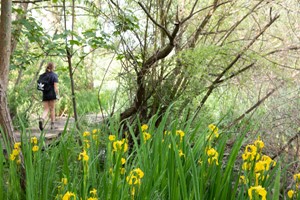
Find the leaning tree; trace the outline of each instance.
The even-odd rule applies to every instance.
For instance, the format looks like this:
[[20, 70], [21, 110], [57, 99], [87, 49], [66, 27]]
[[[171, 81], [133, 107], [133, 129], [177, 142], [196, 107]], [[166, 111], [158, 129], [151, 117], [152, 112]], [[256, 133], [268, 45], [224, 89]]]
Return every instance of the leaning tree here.
[[9, 68], [11, 49], [11, 27], [12, 5], [12, 0], [1, 0], [1, 12], [0, 35], [0, 124], [3, 132], [7, 137], [12, 147], [15, 140], [14, 137], [14, 132], [9, 110], [8, 108], [7, 95], [8, 82]]

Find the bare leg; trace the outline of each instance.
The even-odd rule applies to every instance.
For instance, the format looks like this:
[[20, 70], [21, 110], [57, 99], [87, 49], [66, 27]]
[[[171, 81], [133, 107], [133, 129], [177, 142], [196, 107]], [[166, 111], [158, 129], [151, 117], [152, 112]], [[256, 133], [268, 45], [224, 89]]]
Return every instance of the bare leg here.
[[44, 120], [48, 119], [47, 118], [47, 116], [49, 112], [49, 106], [50, 108], [49, 103], [49, 101], [43, 101], [44, 110], [41, 118]]
[[51, 123], [54, 123], [55, 119], [55, 100], [47, 101], [49, 102], [48, 106], [49, 104], [50, 114]]

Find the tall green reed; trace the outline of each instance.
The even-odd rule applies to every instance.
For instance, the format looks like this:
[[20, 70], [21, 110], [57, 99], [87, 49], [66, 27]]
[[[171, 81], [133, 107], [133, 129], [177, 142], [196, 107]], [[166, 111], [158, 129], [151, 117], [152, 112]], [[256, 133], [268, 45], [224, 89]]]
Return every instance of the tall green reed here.
[[[92, 197], [100, 199], [184, 199], [243, 199], [248, 198], [248, 190], [255, 182], [252, 169], [246, 172], [242, 169], [242, 154], [244, 150], [244, 139], [247, 129], [236, 138], [232, 146], [228, 145], [228, 140], [232, 138], [229, 131], [223, 132], [219, 130], [217, 138], [215, 131], [197, 124], [192, 125], [189, 121], [184, 123], [178, 120], [170, 120], [169, 111], [160, 119], [156, 114], [147, 123], [147, 128], [137, 120], [138, 129], [134, 126], [127, 124], [129, 128], [126, 133], [122, 128], [117, 120], [111, 119], [109, 128], [98, 128], [81, 133], [74, 130], [69, 131], [65, 129], [57, 145], [45, 146], [45, 138], [42, 134], [38, 141], [39, 150], [35, 152], [31, 151], [36, 144], [31, 143], [31, 134], [25, 132], [22, 141], [21, 149], [24, 156], [24, 161], [26, 172], [26, 192], [21, 190], [20, 181], [19, 167], [16, 161], [6, 160], [6, 164], [0, 167], [0, 174], [4, 174], [4, 170], [9, 172], [2, 176], [1, 187], [9, 191], [5, 193], [0, 193], [4, 199], [46, 199], [60, 199], [69, 195], [71, 199], [88, 199]], [[263, 175], [268, 177], [260, 183], [267, 191], [267, 199], [277, 199], [282, 195], [280, 182], [281, 178], [281, 166], [278, 164]], [[133, 140], [133, 147], [129, 150], [127, 144], [126, 134], [131, 136]], [[248, 176], [249, 180], [246, 184], [240, 183], [240, 175]], [[0, 161], [4, 161], [5, 157], [1, 153]], [[9, 156], [14, 151], [7, 148]], [[116, 138], [109, 140], [108, 135], [112, 135]], [[161, 120], [158, 126], [155, 126], [157, 120]]]

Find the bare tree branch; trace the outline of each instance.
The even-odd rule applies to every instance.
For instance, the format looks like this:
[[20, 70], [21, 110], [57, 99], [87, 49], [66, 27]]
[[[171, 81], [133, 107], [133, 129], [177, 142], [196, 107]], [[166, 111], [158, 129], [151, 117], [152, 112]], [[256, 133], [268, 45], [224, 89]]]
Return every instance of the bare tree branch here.
[[271, 51], [264, 55], [265, 56], [266, 56], [280, 52], [288, 51], [293, 50], [297, 51], [298, 50], [300, 49], [300, 46], [291, 46], [283, 49], [279, 49]]
[[229, 2], [229, 1], [217, 4], [219, 0], [215, 0], [214, 3], [209, 7], [213, 7], [212, 8], [207, 14], [196, 30], [196, 31], [191, 39], [189, 39], [187, 43], [184, 46], [187, 48], [191, 48], [195, 47], [196, 43], [197, 42], [200, 35], [206, 25], [207, 25], [217, 8]]
[[272, 160], [273, 160], [277, 157], [281, 155], [288, 146], [295, 140], [299, 137], [300, 137], [300, 131], [297, 132], [299, 133], [297, 133], [291, 138], [289, 140], [274, 156], [272, 156]]
[[219, 84], [224, 82], [232, 78], [245, 71], [249, 69], [254, 66], [255, 63], [254, 62], [249, 65], [241, 69], [236, 72], [233, 73], [229, 76], [223, 79], [220, 79], [218, 82]]
[[[210, 8], [212, 8], [216, 5], [212, 4], [214, 5], [211, 5], [201, 9], [194, 12], [193, 11], [194, 7], [193, 7], [191, 12], [190, 12], [189, 16], [188, 16], [181, 21], [180, 23], [183, 24], [190, 19], [195, 15], [200, 12], [201, 12]], [[218, 7], [225, 4], [232, 2], [233, 1], [225, 1], [227, 2], [223, 2], [217, 5], [217, 7]], [[194, 5], [195, 7], [195, 4]]]
[[172, 40], [172, 36], [166, 28], [160, 24], [152, 17], [148, 11], [141, 2], [138, 2], [138, 3], [144, 11], [146, 14], [154, 24], [163, 30], [164, 32], [168, 37], [170, 41]]
[[229, 129], [241, 120], [248, 114], [258, 107], [268, 98], [277, 90], [281, 87], [277, 87], [273, 89], [269, 92], [268, 94], [258, 101], [250, 108], [244, 113], [236, 119], [225, 128], [228, 129]]
[[228, 33], [227, 33], [222, 37], [220, 39], [217, 43], [220, 43], [218, 42], [222, 41], [221, 45], [223, 45], [225, 41], [238, 26], [240, 24], [251, 14], [255, 11], [255, 9], [265, 0], [260, 0], [249, 12], [231, 27]]
[[51, 1], [49, 0], [38, 0], [34, 1], [12, 1], [12, 3], [28, 3], [26, 4], [30, 3], [35, 4], [37, 3]]

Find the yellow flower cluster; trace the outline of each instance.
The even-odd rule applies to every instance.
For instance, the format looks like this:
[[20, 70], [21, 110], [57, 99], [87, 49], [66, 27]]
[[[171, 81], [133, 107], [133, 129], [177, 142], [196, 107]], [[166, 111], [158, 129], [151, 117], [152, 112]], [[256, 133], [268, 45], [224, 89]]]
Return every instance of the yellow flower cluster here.
[[87, 162], [89, 160], [89, 156], [87, 154], [86, 150], [82, 150], [84, 151], [80, 153], [78, 157], [78, 160], [82, 160]]
[[266, 200], [267, 191], [261, 186], [253, 186], [248, 189], [248, 193], [250, 200], [254, 199], [253, 198], [253, 192], [254, 190], [255, 194], [257, 194], [262, 197], [262, 200]]
[[[90, 140], [88, 139], [83, 139], [83, 145], [84, 149], [89, 149], [90, 147]], [[86, 131], [84, 132], [83, 133], [83, 137], [86, 138], [90, 137], [91, 133], [90, 135], [90, 132]]]
[[[179, 136], [180, 140], [180, 142], [182, 142], [185, 135], [184, 131], [180, 130], [176, 130], [175, 134], [177, 135], [175, 136]], [[171, 135], [171, 131], [165, 131], [164, 134], [166, 136]], [[164, 143], [164, 140], [163, 141]]]
[[[89, 141], [91, 134], [89, 131], [87, 131], [83, 132], [84, 141], [83, 139], [84, 144], [84, 148], [86, 149], [90, 148], [90, 139]], [[95, 141], [96, 144], [98, 144], [98, 132], [99, 132], [101, 131], [97, 129], [93, 129], [92, 132], [92, 140]]]
[[[183, 143], [182, 142], [185, 135], [185, 132], [181, 130], [176, 130], [175, 133], [176, 137], [180, 140], [176, 139], [176, 144], [177, 142], [176, 146], [179, 150], [178, 151], [179, 157], [184, 157], [185, 159], [185, 155], [184, 152], [182, 148], [183, 147]], [[169, 131], [164, 131], [164, 138], [168, 137], [173, 132]], [[168, 144], [170, 150], [172, 146], [170, 143], [169, 146]], [[162, 141], [164, 144], [165, 140], [165, 139], [163, 139]]]
[[219, 137], [219, 133], [218, 132], [219, 130], [217, 126], [213, 124], [210, 124], [208, 127], [214, 135], [216, 139], [217, 138]]
[[[121, 159], [121, 163], [122, 167], [120, 167], [120, 174], [123, 175], [126, 173], [126, 170], [124, 166], [126, 162], [126, 159], [122, 157]], [[112, 175], [113, 173], [113, 167], [111, 167], [109, 171]]]
[[179, 156], [181, 157], [185, 157], [185, 154], [184, 154], [182, 149], [180, 149], [179, 152]]
[[[79, 153], [78, 158], [78, 160], [83, 160], [87, 165], [87, 161], [89, 160], [88, 152], [87, 152], [90, 147], [91, 141], [90, 142], [91, 133], [88, 131], [84, 131], [83, 134], [84, 139], [83, 140], [83, 151]], [[92, 139], [97, 142], [96, 143], [96, 145], [98, 141], [97, 138], [98, 140], [98, 136], [97, 134], [101, 131], [97, 129], [93, 129], [95, 130], [92, 130]]]
[[271, 166], [275, 166], [276, 164], [276, 162], [272, 160], [269, 156], [260, 154], [262, 149], [263, 149], [264, 145], [263, 141], [262, 141], [259, 139], [255, 141], [253, 145], [247, 145], [245, 149], [243, 156], [242, 154], [243, 164], [242, 169], [246, 171], [249, 170], [251, 170], [254, 166], [254, 172], [257, 173], [264, 172], [269, 170]]
[[[115, 135], [109, 135], [108, 139], [109, 139], [110, 142], [112, 142], [112, 151], [115, 152], [120, 153], [124, 153], [128, 150], [128, 146], [127, 139], [117, 140]], [[126, 172], [126, 170], [124, 166], [126, 162], [126, 158], [117, 156], [117, 157], [121, 159], [120, 161], [122, 166], [119, 168], [121, 176], [122, 174], [123, 176]], [[109, 171], [113, 176], [113, 170], [114, 166], [112, 166]]]
[[98, 133], [100, 133], [100, 130], [99, 129], [95, 129], [93, 130], [92, 131], [92, 138], [94, 141], [98, 141]]
[[[58, 194], [57, 194], [55, 199], [60, 200], [58, 199], [67, 200], [75, 200], [76, 198], [76, 197], [75, 193], [68, 191], [63, 195], [62, 196], [61, 191], [65, 190], [65, 184], [66, 186], [68, 182], [67, 178], [62, 178], [61, 181], [61, 185], [58, 186]], [[85, 199], [90, 200], [98, 200], [97, 194], [97, 190], [95, 188], [93, 189], [89, 192], [91, 196], [91, 197]], [[81, 197], [80, 199], [82, 199]]]
[[[62, 178], [60, 184], [57, 186], [58, 192], [55, 199], [62, 199], [63, 197], [64, 196], [60, 193], [65, 190], [65, 186], [69, 183], [68, 182], [67, 178]], [[66, 197], [64, 198], [67, 198], [68, 194], [66, 195], [65, 193]]]
[[[78, 158], [78, 160], [82, 160], [85, 164], [85, 167], [89, 166], [88, 165], [87, 161], [88, 163], [89, 157], [88, 152], [87, 152], [91, 145], [91, 140], [90, 142], [91, 137], [91, 133], [88, 131], [84, 131], [82, 135], [83, 135], [83, 151], [79, 153]], [[97, 144], [98, 140], [97, 142], [98, 137], [97, 133], [101, 131], [97, 129], [93, 129], [95, 130], [92, 130], [92, 138], [96, 143]]]
[[83, 133], [83, 137], [87, 137], [91, 135], [90, 132], [86, 131], [84, 132]]
[[139, 168], [135, 168], [137, 169], [133, 169], [126, 178], [127, 183], [131, 186], [132, 186], [131, 189], [131, 194], [133, 200], [136, 192], [136, 187], [138, 190], [141, 183], [141, 180], [144, 176], [144, 172]]
[[63, 200], [69, 200], [73, 199], [74, 200], [76, 199], [76, 195], [74, 193], [67, 191], [64, 195], [62, 199]]
[[300, 173], [296, 173], [298, 174], [294, 174], [293, 178], [295, 182], [295, 190], [292, 189], [287, 192], [289, 193], [287, 193], [289, 198], [291, 199], [295, 197], [298, 198], [298, 196], [300, 189]]
[[[269, 156], [265, 155], [262, 154], [262, 149], [263, 149], [265, 145], [264, 145], [263, 141], [258, 138], [253, 144], [251, 144], [247, 145], [243, 154], [242, 155], [243, 162], [242, 169], [246, 172], [244, 173], [248, 175], [253, 173], [254, 174], [249, 177], [254, 177], [256, 182], [252, 181], [251, 182], [256, 183], [253, 187], [253, 185], [248, 189], [248, 193], [250, 200], [256, 198], [253, 198], [253, 194], [260, 196], [262, 200], [266, 200], [266, 197], [267, 193], [266, 189], [262, 187], [262, 183], [269, 177], [267, 174], [271, 167], [276, 165], [276, 162], [272, 160]], [[244, 184], [248, 183], [250, 182], [246, 177], [248, 176], [240, 176], [240, 181]]]
[[124, 167], [125, 163], [126, 163], [126, 159], [125, 158], [121, 158], [121, 162], [122, 166], [120, 169], [120, 174], [123, 175], [125, 174], [126, 170]]
[[141, 127], [142, 132], [149, 130], [148, 129], [148, 125], [147, 124], [143, 124]]
[[95, 188], [93, 189], [89, 192], [92, 196], [93, 197], [90, 197], [86, 200], [98, 200], [97, 195], [97, 191]]
[[180, 137], [180, 142], [182, 142], [183, 138], [185, 135], [185, 133], [181, 130], [176, 130], [176, 135]]
[[137, 169], [133, 169], [126, 178], [127, 183], [130, 185], [139, 185], [141, 184], [141, 180], [144, 176], [144, 172], [139, 168], [135, 168]]
[[[177, 138], [178, 136], [179, 138], [179, 142], [177, 139], [176, 141], [177, 145], [176, 143], [176, 148], [180, 149], [178, 151], [179, 158], [180, 157], [186, 158], [185, 157], [185, 156], [184, 152], [182, 148], [183, 147], [183, 143], [182, 142], [185, 135], [184, 131], [180, 130], [176, 130], [175, 134]], [[164, 131], [164, 135], [165, 137], [171, 135], [172, 132], [170, 131]], [[170, 143], [168, 146], [170, 150], [172, 146], [172, 145]], [[163, 139], [162, 142], [165, 142], [165, 139]]]
[[216, 165], [219, 165], [218, 160], [218, 156], [219, 156], [217, 151], [213, 148], [209, 148], [211, 147], [207, 148], [206, 153], [208, 157], [208, 162], [209, 164], [213, 164], [214, 161]]
[[33, 152], [37, 152], [39, 150], [39, 146], [37, 145], [38, 143], [38, 139], [36, 137], [32, 137], [31, 139], [31, 143], [33, 144], [32, 150]]
[[124, 139], [120, 140], [118, 140], [113, 142], [113, 152], [123, 152], [121, 151], [126, 152], [128, 149], [128, 144], [126, 140]]
[[10, 155], [10, 160], [14, 161], [15, 159], [18, 165], [19, 164], [21, 163], [19, 155], [21, 151], [21, 144], [22, 143], [18, 142], [14, 144], [14, 149], [13, 149], [11, 154]]
[[143, 136], [144, 143], [146, 143], [147, 140], [151, 139], [151, 137], [152, 137], [150, 133], [146, 132], [148, 129], [148, 125], [147, 124], [143, 124], [141, 127], [142, 132]]

